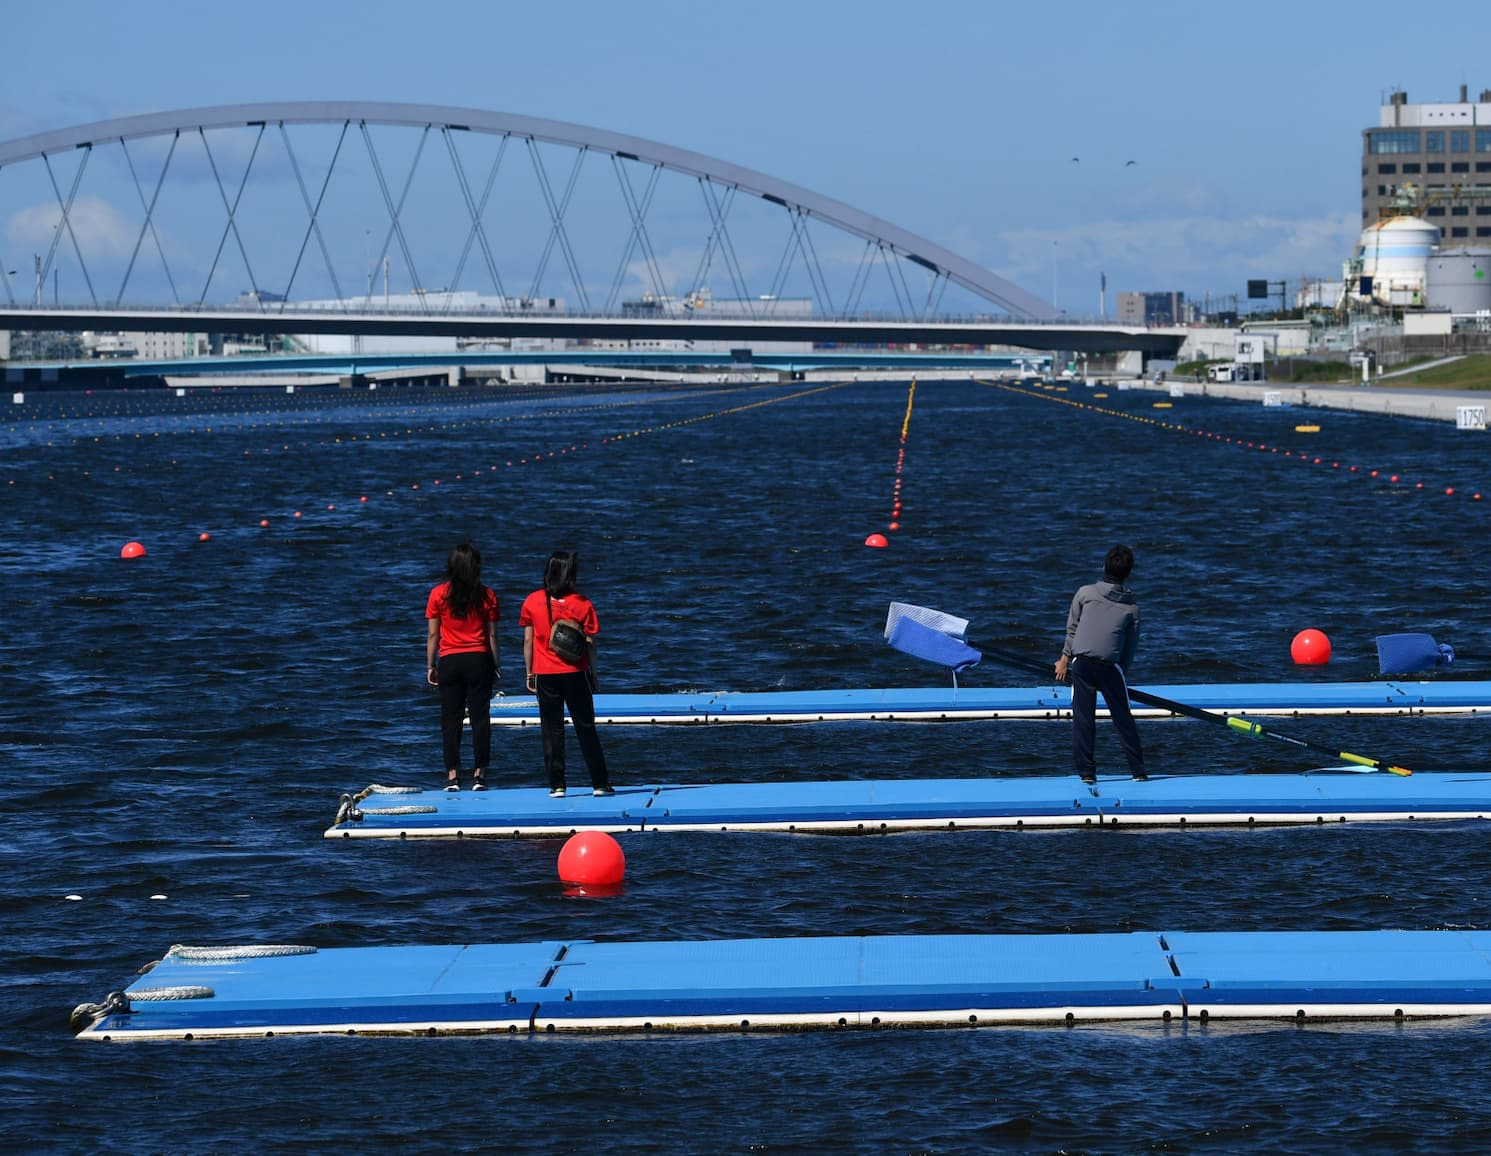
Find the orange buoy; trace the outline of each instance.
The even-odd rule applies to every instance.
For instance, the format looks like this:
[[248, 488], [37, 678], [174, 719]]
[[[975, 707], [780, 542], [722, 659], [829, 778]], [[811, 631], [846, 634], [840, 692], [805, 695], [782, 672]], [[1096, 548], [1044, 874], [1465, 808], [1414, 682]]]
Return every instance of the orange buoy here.
[[210, 540], [211, 536], [209, 532], [204, 531], [199, 534], [198, 540], [201, 542], [205, 542]]
[[139, 541], [129, 541], [121, 549], [120, 554], [121, 558], [130, 559], [145, 556], [147, 552], [145, 547]]
[[883, 548], [888, 545], [888, 541], [883, 534], [877, 533], [873, 533], [865, 539], [864, 546], [875, 548]]
[[1294, 638], [1291, 645], [1291, 656], [1297, 665], [1322, 665], [1329, 662], [1331, 655], [1331, 643], [1324, 633], [1315, 629], [1306, 629], [1298, 633]]
[[612, 885], [621, 883], [625, 875], [625, 856], [618, 842], [610, 835], [604, 832], [588, 830], [577, 832], [566, 841], [558, 856], [557, 871], [562, 882], [581, 884]]

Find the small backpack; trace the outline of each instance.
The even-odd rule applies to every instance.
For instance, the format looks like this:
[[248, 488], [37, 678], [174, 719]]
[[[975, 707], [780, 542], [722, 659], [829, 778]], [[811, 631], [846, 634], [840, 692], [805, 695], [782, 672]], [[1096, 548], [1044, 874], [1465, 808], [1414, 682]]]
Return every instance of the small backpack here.
[[571, 664], [578, 666], [583, 663], [588, 654], [586, 637], [579, 623], [571, 619], [552, 620], [552, 603], [546, 593], [546, 599], [552, 624], [549, 639], [549, 647], [558, 657]]

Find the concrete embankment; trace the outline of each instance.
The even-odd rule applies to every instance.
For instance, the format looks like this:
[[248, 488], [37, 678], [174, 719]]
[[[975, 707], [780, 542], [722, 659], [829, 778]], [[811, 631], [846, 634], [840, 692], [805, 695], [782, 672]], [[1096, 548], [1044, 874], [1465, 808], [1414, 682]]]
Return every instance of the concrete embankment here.
[[1221, 383], [1173, 381], [1158, 384], [1138, 383], [1129, 387], [1169, 393], [1173, 387], [1181, 388], [1185, 395], [1215, 397], [1263, 403], [1267, 394], [1276, 392], [1282, 405], [1340, 409], [1457, 423], [1460, 407], [1480, 407], [1483, 417], [1491, 408], [1491, 391], [1454, 391], [1376, 386], [1305, 386], [1264, 382]]

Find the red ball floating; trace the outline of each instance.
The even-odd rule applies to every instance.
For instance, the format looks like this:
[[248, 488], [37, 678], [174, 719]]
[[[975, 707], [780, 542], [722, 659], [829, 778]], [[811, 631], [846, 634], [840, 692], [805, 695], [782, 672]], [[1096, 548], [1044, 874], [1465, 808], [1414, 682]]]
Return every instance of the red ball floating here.
[[884, 548], [888, 545], [888, 541], [883, 534], [877, 533], [873, 533], [865, 539], [864, 546], [875, 548]]
[[1329, 662], [1331, 655], [1331, 643], [1324, 633], [1315, 629], [1307, 629], [1298, 633], [1294, 638], [1291, 645], [1291, 656], [1297, 665], [1322, 665]]
[[559, 878], [566, 883], [601, 885], [613, 885], [621, 883], [625, 876], [625, 856], [618, 842], [609, 834], [598, 831], [580, 831], [570, 837], [565, 843], [558, 856], [557, 867]]
[[129, 541], [121, 549], [120, 554], [121, 558], [130, 559], [145, 556], [147, 552], [145, 547], [139, 541]]
[[201, 542], [205, 542], [210, 540], [211, 536], [209, 532], [204, 531], [199, 534], [198, 540]]

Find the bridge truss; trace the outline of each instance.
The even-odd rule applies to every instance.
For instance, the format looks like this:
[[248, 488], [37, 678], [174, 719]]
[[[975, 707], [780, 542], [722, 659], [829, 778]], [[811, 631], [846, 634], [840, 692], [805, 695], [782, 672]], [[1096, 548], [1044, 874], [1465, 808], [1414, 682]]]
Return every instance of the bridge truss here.
[[1050, 304], [936, 243], [835, 200], [730, 162], [643, 139], [558, 121], [463, 108], [366, 102], [290, 102], [213, 107], [127, 117], [0, 143], [0, 290], [8, 306], [210, 309], [234, 302], [272, 311], [294, 303], [329, 300], [360, 310], [396, 301], [431, 315], [467, 310], [673, 316], [710, 311], [766, 320], [782, 316], [846, 319], [873, 315], [920, 321], [953, 311], [1043, 321], [1057, 316]]

